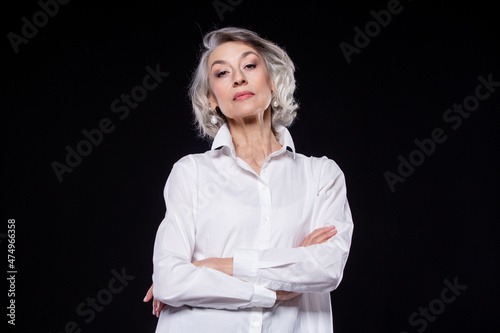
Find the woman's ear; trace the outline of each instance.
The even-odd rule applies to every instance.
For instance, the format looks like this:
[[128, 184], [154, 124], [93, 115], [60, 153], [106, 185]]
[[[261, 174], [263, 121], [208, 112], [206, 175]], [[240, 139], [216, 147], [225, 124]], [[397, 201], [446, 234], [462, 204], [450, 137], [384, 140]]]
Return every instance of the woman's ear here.
[[208, 101], [211, 109], [215, 110], [215, 109], [218, 105], [218, 104], [214, 96], [210, 93], [209, 93], [208, 97]]

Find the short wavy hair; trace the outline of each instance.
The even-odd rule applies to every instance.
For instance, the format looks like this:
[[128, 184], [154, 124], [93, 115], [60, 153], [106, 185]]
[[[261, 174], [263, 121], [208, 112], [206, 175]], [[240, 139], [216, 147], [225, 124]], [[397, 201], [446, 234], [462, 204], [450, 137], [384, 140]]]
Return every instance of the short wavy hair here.
[[[226, 122], [225, 116], [210, 108], [208, 97], [210, 93], [208, 66], [208, 58], [214, 49], [225, 42], [242, 42], [256, 50], [264, 59], [271, 78], [274, 83], [273, 100], [278, 103], [277, 107], [271, 105], [272, 128], [275, 133], [276, 126], [280, 125], [288, 127], [292, 124], [297, 114], [298, 105], [293, 96], [296, 86], [294, 74], [295, 66], [285, 50], [273, 43], [260, 37], [254, 32], [246, 29], [233, 27], [228, 27], [208, 32], [203, 39], [203, 46], [199, 59], [199, 63], [192, 77], [188, 92], [192, 103], [195, 123], [200, 137], [213, 139], [222, 125]], [[211, 123], [212, 116], [216, 116], [218, 121], [215, 125]]]

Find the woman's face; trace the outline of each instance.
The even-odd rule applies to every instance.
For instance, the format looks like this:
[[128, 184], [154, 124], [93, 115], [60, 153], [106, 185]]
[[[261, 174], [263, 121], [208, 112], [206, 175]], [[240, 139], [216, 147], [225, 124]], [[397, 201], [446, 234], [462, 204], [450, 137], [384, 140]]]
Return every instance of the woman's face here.
[[241, 42], [227, 42], [215, 48], [209, 57], [208, 64], [209, 81], [211, 92], [209, 99], [212, 108], [219, 106], [224, 115], [229, 119], [243, 118], [256, 115], [263, 115], [265, 110], [270, 106], [274, 87], [266, 66], [264, 59], [259, 55], [255, 49]]

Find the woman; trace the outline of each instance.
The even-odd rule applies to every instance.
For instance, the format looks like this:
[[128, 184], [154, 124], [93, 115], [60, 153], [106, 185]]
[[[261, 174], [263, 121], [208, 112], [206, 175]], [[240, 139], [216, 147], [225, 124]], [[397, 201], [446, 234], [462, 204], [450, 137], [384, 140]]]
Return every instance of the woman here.
[[245, 29], [224, 28], [208, 33], [204, 38], [205, 49], [191, 83], [190, 94], [200, 135], [213, 138], [212, 149], [204, 153], [185, 156], [175, 164], [165, 186], [166, 216], [159, 227], [155, 242], [153, 260], [154, 265], [153, 284], [144, 301], [150, 300], [154, 294], [153, 313], [160, 314], [156, 332], [333, 332], [330, 294], [340, 283], [349, 252], [353, 225], [347, 200], [344, 176], [336, 163], [329, 159], [309, 157], [296, 153], [288, 128], [295, 116], [297, 106], [292, 98], [295, 87], [294, 66], [287, 53], [274, 44]]

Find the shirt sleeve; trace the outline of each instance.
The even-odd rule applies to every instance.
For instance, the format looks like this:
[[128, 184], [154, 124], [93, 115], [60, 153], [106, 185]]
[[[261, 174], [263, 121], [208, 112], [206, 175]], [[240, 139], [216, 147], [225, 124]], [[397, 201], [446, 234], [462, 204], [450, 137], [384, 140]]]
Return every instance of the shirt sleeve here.
[[155, 298], [168, 305], [175, 307], [185, 306], [202, 307], [230, 310], [251, 307], [272, 307], [276, 299], [275, 291], [249, 283], [210, 268], [198, 268], [191, 263], [192, 256], [195, 243], [196, 194], [196, 173], [195, 162], [186, 157], [175, 164], [167, 181], [164, 191], [167, 212], [157, 231], [154, 248], [153, 259], [153, 294]]
[[251, 249], [235, 249], [233, 265], [233, 276], [273, 290], [282, 290], [306, 293], [318, 293], [329, 292], [337, 288], [342, 279], [349, 252], [353, 230], [353, 222], [346, 194], [345, 176], [335, 162], [323, 157], [318, 187], [315, 217], [319, 218], [314, 225], [323, 225], [330, 224], [336, 226], [337, 234], [324, 243], [305, 247], [291, 248], [273, 248], [261, 250]]

